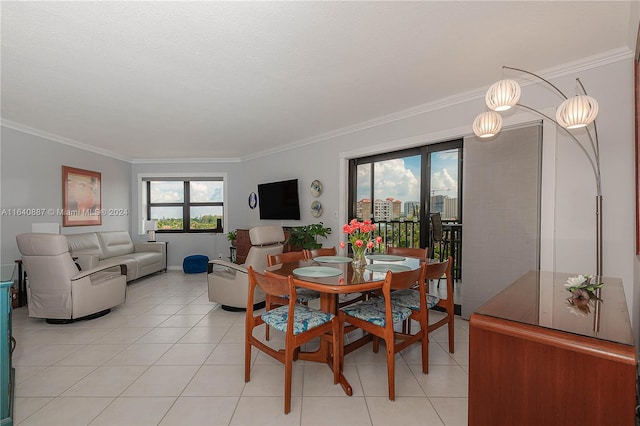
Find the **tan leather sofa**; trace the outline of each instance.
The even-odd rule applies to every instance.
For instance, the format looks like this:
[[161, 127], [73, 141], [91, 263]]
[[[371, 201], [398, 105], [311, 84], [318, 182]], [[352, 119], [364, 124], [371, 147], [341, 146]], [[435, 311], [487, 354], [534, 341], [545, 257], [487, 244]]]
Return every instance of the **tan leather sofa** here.
[[111, 263], [81, 271], [77, 267], [69, 253], [67, 242], [65, 235], [38, 233], [17, 234], [16, 240], [28, 278], [27, 296], [29, 317], [44, 318], [49, 322], [69, 322], [74, 320], [100, 316], [108, 313], [111, 308], [125, 302], [127, 284], [125, 267]]
[[[282, 226], [260, 226], [249, 229], [249, 234], [252, 246], [249, 250], [245, 263], [241, 265], [218, 259], [210, 261], [208, 267], [208, 296], [210, 301], [221, 304], [224, 310], [242, 310], [246, 309], [249, 285], [248, 278], [248, 267], [252, 266], [254, 270], [262, 273], [267, 268], [267, 254], [275, 255], [283, 252], [284, 232]], [[255, 304], [264, 303], [265, 295], [261, 290], [257, 289], [254, 299]]]
[[107, 231], [103, 232], [96, 232], [66, 235], [69, 249], [72, 256], [77, 258], [77, 262], [83, 270], [91, 268], [108, 263], [121, 263], [127, 266], [127, 281], [131, 281], [155, 272], [166, 270], [166, 244], [162, 242], [155, 242], [133, 243], [128, 232], [124, 231]]

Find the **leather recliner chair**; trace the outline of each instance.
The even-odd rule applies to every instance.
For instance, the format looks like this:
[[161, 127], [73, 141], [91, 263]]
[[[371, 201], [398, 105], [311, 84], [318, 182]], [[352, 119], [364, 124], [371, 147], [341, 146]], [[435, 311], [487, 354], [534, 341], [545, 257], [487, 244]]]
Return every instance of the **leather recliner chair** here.
[[126, 292], [126, 266], [115, 263], [80, 271], [70, 255], [67, 240], [64, 235], [37, 233], [17, 234], [16, 239], [28, 279], [27, 296], [29, 317], [44, 318], [51, 323], [64, 323], [79, 319], [94, 318], [108, 313], [111, 308], [125, 302]]
[[[284, 232], [282, 227], [270, 225], [251, 228], [249, 234], [252, 246], [249, 250], [245, 263], [241, 265], [218, 259], [209, 261], [208, 268], [208, 295], [210, 301], [221, 304], [223, 309], [232, 311], [239, 310], [246, 310], [249, 286], [248, 271], [249, 266], [261, 273], [267, 268], [267, 255], [283, 253]], [[257, 290], [254, 299], [256, 305], [263, 304], [266, 298], [262, 291]]]

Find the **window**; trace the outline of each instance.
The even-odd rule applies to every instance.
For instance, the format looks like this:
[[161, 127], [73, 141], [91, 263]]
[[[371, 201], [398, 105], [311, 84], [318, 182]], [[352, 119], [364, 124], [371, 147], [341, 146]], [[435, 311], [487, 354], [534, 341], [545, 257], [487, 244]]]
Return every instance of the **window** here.
[[224, 220], [224, 180], [220, 178], [183, 178], [179, 179], [163, 178], [143, 178], [146, 184], [147, 218], [158, 220], [158, 232], [207, 232], [222, 233]]
[[429, 228], [429, 212], [440, 212], [444, 221], [451, 223], [461, 223], [461, 185], [462, 139], [350, 160], [349, 218], [369, 219], [378, 225], [378, 231], [387, 245], [414, 247], [426, 247], [430, 245]]

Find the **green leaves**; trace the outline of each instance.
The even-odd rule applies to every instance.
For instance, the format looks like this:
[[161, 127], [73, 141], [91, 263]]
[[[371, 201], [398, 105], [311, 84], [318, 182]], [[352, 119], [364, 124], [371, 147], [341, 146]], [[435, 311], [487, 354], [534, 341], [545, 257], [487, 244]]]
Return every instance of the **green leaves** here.
[[331, 228], [324, 227], [323, 222], [297, 227], [293, 227], [290, 231], [287, 243], [293, 247], [298, 247], [311, 250], [312, 249], [320, 248], [322, 244], [317, 242], [318, 237], [326, 237], [332, 232]]

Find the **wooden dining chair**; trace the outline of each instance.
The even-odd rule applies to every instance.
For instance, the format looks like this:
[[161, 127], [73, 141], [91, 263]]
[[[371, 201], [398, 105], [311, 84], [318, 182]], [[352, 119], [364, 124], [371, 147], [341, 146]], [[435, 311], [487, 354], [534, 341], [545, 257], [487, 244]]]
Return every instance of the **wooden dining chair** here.
[[336, 256], [337, 254], [337, 250], [335, 246], [331, 247], [323, 247], [315, 249], [308, 249], [310, 250], [304, 249], [307, 253], [307, 257], [308, 259], [312, 259], [319, 256]]
[[[267, 255], [267, 264], [269, 267], [274, 265], [304, 260], [308, 259], [307, 252], [303, 250], [303, 251], [286, 252], [272, 255]], [[265, 306], [267, 311], [277, 307], [287, 305], [289, 295], [288, 294], [276, 295], [266, 295]], [[296, 293], [296, 298], [298, 302], [303, 304], [308, 305], [309, 301], [320, 298], [320, 294], [315, 291], [307, 289], [299, 288]], [[265, 339], [269, 342], [269, 328], [267, 325], [265, 332]]]
[[[340, 369], [340, 347], [338, 343], [339, 329], [338, 317], [333, 314], [314, 309], [296, 302], [296, 290], [293, 277], [279, 278], [258, 273], [249, 267], [248, 271], [249, 281], [249, 292], [246, 315], [245, 332], [245, 382], [250, 382], [251, 366], [251, 352], [253, 346], [285, 365], [284, 413], [288, 414], [291, 410], [291, 391], [294, 354], [302, 345], [318, 337], [328, 340], [332, 346], [334, 384], [338, 384]], [[260, 288], [266, 295], [288, 294], [288, 304], [254, 315], [253, 300], [256, 287]], [[255, 337], [253, 333], [254, 329], [263, 324], [273, 327], [285, 334], [284, 348], [274, 349]]]
[[[448, 342], [449, 352], [453, 354], [454, 352], [455, 309], [454, 302], [453, 258], [448, 256], [447, 262], [441, 262], [447, 264], [444, 272], [446, 283], [447, 297], [444, 299], [437, 296], [429, 296], [437, 299], [436, 308], [440, 308], [446, 310], [446, 316], [438, 321], [429, 325], [429, 333], [441, 327], [446, 324], [448, 331]], [[441, 271], [434, 270], [432, 274], [429, 271], [431, 265], [427, 265], [427, 275], [435, 277], [426, 279], [436, 279], [435, 276]], [[441, 272], [437, 279], [440, 279], [443, 275]]]
[[393, 255], [411, 257], [425, 260], [426, 262], [429, 253], [428, 248], [418, 248], [402, 247], [398, 247], [388, 246], [386, 251], [388, 255]]
[[[452, 257], [448, 257], [447, 261], [435, 263], [428, 263], [426, 267], [425, 280], [426, 278], [425, 288], [427, 292], [427, 302], [430, 308], [440, 308], [446, 311], [446, 316], [434, 323], [428, 326], [429, 333], [441, 327], [446, 324], [448, 329], [448, 343], [450, 353], [454, 353], [454, 335], [455, 325], [454, 321], [455, 317], [453, 287], [452, 266], [453, 262]], [[444, 275], [447, 283], [447, 295], [446, 299], [440, 298], [439, 296], [428, 294], [428, 282], [431, 280], [439, 279]], [[410, 297], [403, 296], [400, 302], [412, 309], [418, 309], [418, 297], [414, 294]], [[411, 324], [408, 320], [406, 329], [409, 334], [411, 331]], [[402, 297], [402, 293], [392, 295], [392, 299]]]
[[[382, 297], [368, 300], [341, 308], [338, 312], [340, 327], [340, 334], [339, 341], [342, 346], [344, 339], [345, 322], [374, 335], [373, 349], [376, 353], [379, 348], [379, 339], [383, 339], [386, 346], [388, 378], [388, 394], [390, 400], [395, 400], [395, 354], [399, 352], [412, 344], [420, 342], [422, 347], [422, 370], [424, 374], [428, 374], [428, 311], [424, 286], [425, 280], [425, 264], [415, 270], [393, 273], [388, 270], [382, 289]], [[415, 291], [419, 298], [419, 309], [415, 310], [393, 302], [392, 294], [401, 291]], [[413, 335], [394, 331], [394, 324], [398, 324], [408, 319], [412, 319], [420, 323], [420, 330]], [[417, 282], [418, 290], [411, 289]]]
[[273, 254], [267, 255], [267, 262], [268, 266], [272, 266], [278, 264], [288, 263], [291, 262], [308, 259], [304, 250], [300, 250], [302, 251], [297, 251], [285, 252], [277, 254]]

